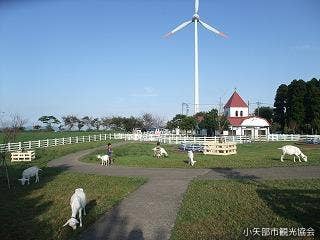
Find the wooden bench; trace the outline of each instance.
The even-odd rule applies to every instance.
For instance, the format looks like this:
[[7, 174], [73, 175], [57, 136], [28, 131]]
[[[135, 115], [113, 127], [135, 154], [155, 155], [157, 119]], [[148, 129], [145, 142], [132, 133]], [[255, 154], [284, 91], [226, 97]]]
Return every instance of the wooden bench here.
[[222, 142], [224, 143], [215, 142], [211, 141], [213, 142], [205, 142], [204, 145], [204, 149], [203, 153], [205, 154], [214, 155], [229, 155], [236, 154], [237, 152], [237, 150], [236, 143], [232, 142]]
[[32, 160], [35, 159], [35, 151], [18, 151], [16, 152], [12, 152], [11, 155], [11, 162], [30, 161]]

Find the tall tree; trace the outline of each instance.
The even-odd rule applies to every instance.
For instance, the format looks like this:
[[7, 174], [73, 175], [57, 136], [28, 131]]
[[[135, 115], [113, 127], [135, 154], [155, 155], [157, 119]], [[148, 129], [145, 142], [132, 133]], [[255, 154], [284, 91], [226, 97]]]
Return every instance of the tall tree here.
[[124, 118], [117, 116], [119, 117], [113, 116], [110, 120], [110, 125], [111, 129], [116, 130], [124, 130], [123, 119]]
[[287, 119], [289, 128], [295, 133], [298, 131], [301, 131], [304, 124], [306, 109], [304, 105], [305, 101], [305, 96], [307, 92], [306, 87], [306, 83], [302, 80], [293, 80], [288, 87], [287, 102]]
[[73, 127], [77, 124], [78, 120], [79, 119], [75, 116], [73, 115], [69, 115], [67, 116], [63, 116], [62, 119], [64, 123], [65, 126], [69, 128], [68, 130], [72, 130]]
[[91, 126], [92, 120], [92, 118], [88, 116], [86, 116], [81, 119], [87, 128], [87, 130], [91, 130], [92, 124]]
[[56, 117], [52, 116], [46, 116], [46, 115], [41, 117], [37, 120], [39, 121], [46, 125], [46, 130], [52, 131], [53, 129], [52, 125], [60, 124], [61, 123]]
[[155, 127], [154, 124], [154, 119], [152, 114], [150, 113], [144, 113], [141, 118], [142, 118], [143, 126], [144, 130], [149, 130], [151, 128]]
[[91, 125], [92, 126], [95, 128], [96, 128], [97, 132], [99, 130], [102, 124], [101, 120], [98, 118], [94, 118], [93, 120], [92, 118]]
[[185, 130], [187, 134], [188, 131], [193, 131], [196, 127], [197, 122], [196, 121], [194, 117], [192, 116], [185, 116], [182, 120], [180, 124], [180, 129]]
[[180, 126], [184, 118], [188, 117], [187, 116], [182, 114], [178, 114], [174, 117], [173, 118], [173, 119], [167, 122], [166, 126], [169, 130], [173, 130], [179, 127], [180, 129]]
[[134, 130], [132, 129], [138, 128], [142, 128], [143, 124], [142, 120], [138, 118], [136, 118], [132, 116], [130, 118], [126, 118], [126, 117], [122, 119], [123, 121], [123, 126], [126, 132], [131, 132]]
[[261, 107], [258, 109], [257, 107], [254, 112], [255, 116], [262, 117], [260, 118], [264, 118], [270, 123], [274, 122], [273, 121], [273, 118], [274, 112], [273, 108], [269, 107]]
[[286, 125], [286, 120], [287, 102], [288, 90], [288, 86], [284, 84], [281, 84], [278, 88], [276, 93], [274, 105], [274, 121], [278, 123], [280, 126], [281, 131], [283, 132]]
[[78, 118], [77, 119], [76, 125], [78, 129], [78, 131], [82, 131], [81, 130], [85, 125], [84, 121], [82, 119]]
[[101, 119], [102, 123], [102, 126], [106, 129], [110, 128], [111, 120], [109, 117], [105, 117]]
[[307, 92], [305, 96], [305, 101], [304, 105], [306, 106], [305, 123], [305, 130], [310, 134], [316, 134], [320, 133], [320, 79], [318, 82], [318, 80], [314, 78], [312, 79], [306, 83]]

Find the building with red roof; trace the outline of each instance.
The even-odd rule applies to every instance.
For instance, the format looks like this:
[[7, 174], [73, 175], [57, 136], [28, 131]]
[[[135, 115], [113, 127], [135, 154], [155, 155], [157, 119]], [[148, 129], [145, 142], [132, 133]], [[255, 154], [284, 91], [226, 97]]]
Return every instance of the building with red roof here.
[[235, 91], [224, 106], [224, 114], [228, 119], [230, 124], [229, 131], [229, 135], [247, 135], [255, 138], [259, 136], [264, 136], [269, 134], [270, 123], [266, 119], [254, 116], [249, 116], [249, 108], [247, 103], [243, 100], [239, 94]]

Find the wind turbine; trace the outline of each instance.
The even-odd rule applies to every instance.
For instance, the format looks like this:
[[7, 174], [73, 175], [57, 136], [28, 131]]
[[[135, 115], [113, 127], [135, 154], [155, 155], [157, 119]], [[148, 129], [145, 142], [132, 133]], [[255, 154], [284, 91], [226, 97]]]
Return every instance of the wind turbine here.
[[227, 36], [223, 33], [215, 28], [200, 20], [200, 18], [198, 14], [199, 6], [199, 0], [195, 0], [195, 12], [191, 20], [184, 22], [170, 32], [165, 35], [167, 38], [171, 35], [184, 28], [193, 22], [195, 30], [194, 35], [195, 44], [194, 46], [195, 56], [194, 54], [195, 60], [194, 62], [195, 66], [195, 72], [194, 91], [194, 112], [195, 114], [199, 112], [200, 111], [199, 106], [199, 74], [198, 53], [198, 23], [200, 23], [204, 28], [221, 36], [227, 38]]

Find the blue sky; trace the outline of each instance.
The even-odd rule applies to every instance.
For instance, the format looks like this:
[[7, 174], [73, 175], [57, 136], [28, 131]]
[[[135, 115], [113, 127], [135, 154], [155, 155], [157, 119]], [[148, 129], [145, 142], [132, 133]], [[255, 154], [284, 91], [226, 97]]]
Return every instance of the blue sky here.
[[[18, 113], [29, 120], [29, 124], [33, 124], [41, 115], [51, 115], [62, 116], [68, 114], [99, 116], [126, 115], [139, 115], [145, 112], [151, 112], [167, 119], [180, 112], [182, 102], [193, 103], [194, 65], [194, 27], [191, 25], [166, 40], [162, 36], [182, 22], [190, 19], [193, 14], [194, 0], [169, 0], [65, 1], [59, 0], [7, 1], [1, 0], [0, 5], [0, 110], [4, 114]], [[319, 0], [241, 0], [200, 0], [199, 14], [201, 19], [229, 35], [227, 40], [199, 27], [200, 97], [200, 103], [209, 105], [202, 105], [200, 110], [206, 110], [211, 106], [217, 107], [220, 98], [226, 102], [236, 86], [239, 93], [246, 101], [273, 104], [276, 88], [283, 83], [288, 83], [295, 79], [309, 80], [313, 77], [320, 78], [320, 20], [319, 16], [320, 4]]]

